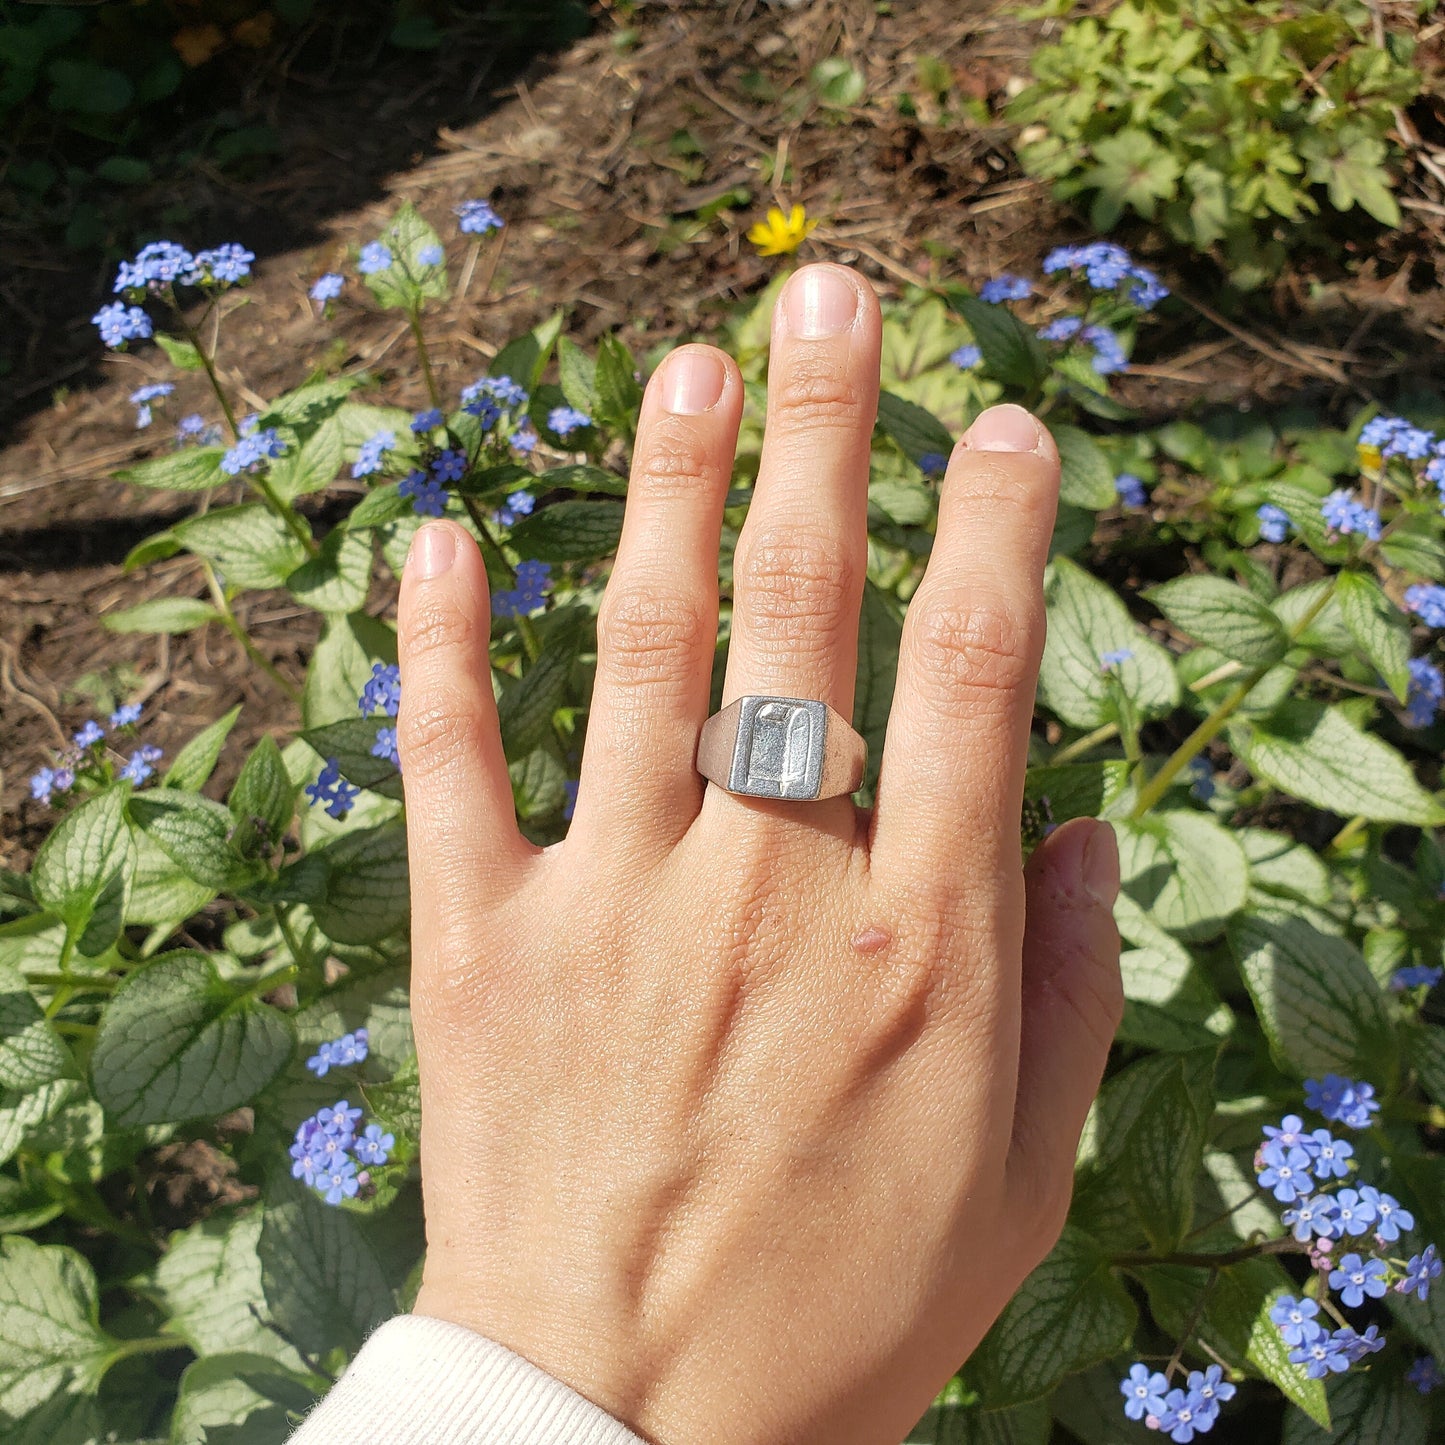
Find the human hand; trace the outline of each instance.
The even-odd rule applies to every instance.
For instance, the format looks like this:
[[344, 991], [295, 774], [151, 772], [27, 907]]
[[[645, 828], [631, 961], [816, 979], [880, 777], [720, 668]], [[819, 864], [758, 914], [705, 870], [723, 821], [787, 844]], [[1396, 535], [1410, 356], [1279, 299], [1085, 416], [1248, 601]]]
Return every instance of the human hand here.
[[[1025, 758], [1044, 623], [1041, 581], [1057, 501], [1059, 459], [1046, 430], [1016, 406], [986, 412], [955, 451], [942, 487], [936, 544], [907, 618], [875, 812], [862, 814], [847, 797], [803, 804], [738, 797], [704, 783], [694, 768], [717, 632], [717, 549], [743, 397], [736, 365], [711, 347], [674, 351], [647, 386], [621, 542], [598, 622], [598, 662], [575, 818], [566, 841], [541, 851], [519, 836], [489, 677], [489, 587], [478, 549], [459, 526], [428, 523], [414, 542], [400, 597], [401, 720], [413, 892], [413, 1009], [421, 1075], [428, 1254], [416, 1312], [463, 1324], [513, 1349], [660, 1445], [899, 1441], [1058, 1235], [1068, 1206], [1075, 1146], [1122, 1007], [1112, 910], [1119, 865], [1110, 827], [1082, 819], [1058, 829], [1021, 868], [1019, 830]], [[723, 702], [751, 692], [818, 698], [851, 717], [881, 325], [872, 290], [850, 270], [804, 267], [785, 287], [774, 322], [766, 441], [756, 491], [736, 553], [733, 626]]]

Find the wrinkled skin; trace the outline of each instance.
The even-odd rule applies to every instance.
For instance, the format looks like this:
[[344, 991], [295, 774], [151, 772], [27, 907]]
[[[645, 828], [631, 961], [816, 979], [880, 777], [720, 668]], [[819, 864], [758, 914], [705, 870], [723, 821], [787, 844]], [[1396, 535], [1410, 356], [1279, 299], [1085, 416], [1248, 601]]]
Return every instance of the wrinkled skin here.
[[[400, 613], [403, 754], [414, 898], [414, 1014], [421, 1072], [428, 1255], [416, 1311], [475, 1329], [527, 1357], [658, 1445], [895, 1442], [903, 1437], [1061, 1230], [1077, 1140], [1120, 1012], [1114, 837], [1107, 825], [1080, 819], [1056, 831], [1022, 868], [1018, 831], [1026, 749], [1044, 621], [1041, 581], [1056, 504], [1060, 463], [1049, 433], [1018, 407], [993, 408], [956, 447], [943, 482], [936, 545], [907, 617], [875, 811], [862, 813], [847, 796], [806, 804], [734, 797], [694, 771], [717, 626], [717, 549], [743, 397], [738, 369], [721, 351], [688, 345], [668, 357], [646, 389], [619, 554], [599, 618], [599, 659], [575, 817], [566, 841], [541, 851], [519, 836], [488, 673], [489, 595], [482, 559], [464, 530], [442, 521], [421, 530], [405, 572]], [[751, 692], [818, 698], [851, 717], [866, 548], [866, 486], [879, 380], [880, 314], [870, 287], [845, 267], [808, 266], [789, 282], [775, 316], [766, 442], [757, 489], [736, 553], [734, 617], [724, 702]]]

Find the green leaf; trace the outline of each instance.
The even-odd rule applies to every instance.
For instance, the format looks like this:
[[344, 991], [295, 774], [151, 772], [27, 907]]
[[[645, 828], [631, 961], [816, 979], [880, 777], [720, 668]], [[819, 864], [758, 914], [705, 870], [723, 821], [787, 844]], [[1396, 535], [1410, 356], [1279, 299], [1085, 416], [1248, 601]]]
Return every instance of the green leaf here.
[[302, 714], [307, 727], [311, 728], [343, 718], [356, 719], [358, 696], [371, 674], [375, 662], [394, 663], [397, 657], [395, 632], [385, 624], [362, 613], [329, 616], [308, 668], [304, 690]]
[[866, 767], [862, 787], [866, 797], [870, 799], [877, 782], [896, 675], [902, 621], [896, 601], [870, 581], [865, 581], [860, 617], [853, 725], [867, 743]]
[[1410, 646], [1409, 628], [1402, 614], [1386, 596], [1374, 577], [1361, 572], [1345, 571], [1337, 577], [1335, 596], [1346, 624], [1364, 656], [1373, 664], [1402, 705], [1406, 701], [1409, 682], [1408, 666]]
[[401, 777], [395, 765], [373, 753], [379, 727], [394, 727], [396, 720], [384, 717], [352, 718], [303, 731], [302, 737], [324, 759], [336, 759], [339, 771], [346, 780], [361, 788], [398, 800], [404, 797]]
[[522, 759], [540, 743], [550, 730], [554, 713], [564, 700], [575, 654], [571, 646], [555, 646], [543, 652], [527, 669], [521, 678], [510, 683], [498, 701], [498, 718], [506, 756], [511, 761]]
[[1067, 1227], [1050, 1255], [1026, 1279], [967, 1364], [966, 1377], [990, 1410], [1018, 1405], [1047, 1394], [1065, 1376], [1122, 1350], [1135, 1324], [1136, 1311], [1126, 1291], [1111, 1274], [1105, 1254], [1083, 1233]]
[[1395, 1369], [1381, 1366], [1332, 1378], [1328, 1388], [1329, 1418], [1322, 1422], [1292, 1412], [1286, 1414], [1281, 1445], [1428, 1445], [1432, 1438], [1430, 1406], [1417, 1390], [1403, 1380], [1398, 1363]]
[[405, 826], [401, 820], [393, 820], [376, 827], [342, 834], [337, 840], [313, 850], [313, 855], [323, 856], [330, 869], [324, 898], [312, 908], [317, 924], [336, 943], [373, 944], [405, 927], [409, 918], [409, 891]]
[[265, 1209], [258, 1249], [267, 1304], [276, 1323], [301, 1350], [322, 1356], [337, 1348], [353, 1354], [372, 1330], [396, 1312], [396, 1303], [374, 1251], [354, 1220], [346, 1212], [299, 1193]]
[[567, 774], [565, 767], [554, 751], [555, 745], [538, 747], [524, 759], [508, 765], [517, 816], [523, 820], [557, 814], [564, 805]]
[[[1038, 688], [1040, 702], [1074, 727], [1092, 729], [1116, 720], [1117, 702], [1112, 690], [1119, 686], [1143, 715], [1159, 715], [1175, 707], [1179, 694], [1173, 661], [1164, 649], [1146, 637], [1113, 590], [1065, 557], [1052, 562], [1046, 588], [1048, 632]], [[1102, 654], [1125, 649], [1134, 654], [1109, 677], [1102, 671]]]
[[1193, 1216], [1195, 1182], [1202, 1165], [1207, 1126], [1213, 1112], [1212, 1078], [1214, 1053], [1210, 1050], [1174, 1056], [1172, 1069], [1162, 1073], [1129, 1132], [1124, 1161], [1127, 1187], [1141, 1224], [1156, 1252], [1166, 1254], [1177, 1248], [1188, 1232]]
[[267, 852], [280, 842], [294, 814], [295, 789], [286, 770], [279, 747], [270, 735], [261, 739], [244, 764], [226, 803], [237, 825], [232, 840], [235, 849], [244, 855], [257, 843]]
[[80, 804], [55, 828], [37, 852], [30, 880], [37, 902], [66, 923], [72, 934], [79, 934], [91, 918], [102, 896], [116, 888], [116, 878], [125, 878], [132, 868], [132, 849], [124, 818], [127, 789], [116, 786]]
[[636, 378], [637, 363], [624, 343], [617, 336], [607, 335], [599, 342], [596, 375], [597, 402], [595, 412], [589, 413], [596, 422], [607, 428], [630, 436], [635, 429], [637, 414], [642, 398], [642, 388]]
[[1305, 919], [1280, 911], [1246, 913], [1229, 927], [1229, 941], [1274, 1056], [1287, 1073], [1300, 1078], [1333, 1070], [1353, 1076], [1362, 1071], [1385, 1087], [1396, 1069], [1396, 1045], [1379, 987], [1359, 951], [1345, 939], [1319, 931]]
[[1199, 574], [1177, 578], [1142, 594], [1165, 614], [1169, 621], [1187, 635], [1211, 647], [1231, 659], [1251, 667], [1272, 665], [1282, 659], [1290, 644], [1284, 626], [1271, 608], [1239, 585], [1216, 576]]
[[1229, 918], [1243, 908], [1247, 896], [1248, 864], [1242, 849], [1232, 834], [1206, 814], [1185, 810], [1157, 812], [1138, 820], [1121, 820], [1115, 823], [1124, 889], [1165, 931], [1191, 940], [1218, 935]]
[[221, 618], [221, 613], [211, 604], [198, 599], [174, 597], [154, 599], [120, 611], [102, 616], [101, 623], [107, 630], [118, 633], [182, 634]]
[[1009, 386], [1032, 390], [1039, 386], [1049, 371], [1048, 355], [1032, 330], [1016, 317], [1007, 306], [987, 303], [962, 288], [949, 287], [944, 289], [943, 296], [950, 309], [963, 318], [981, 351], [985, 370], [992, 378]]
[[414, 512], [413, 501], [399, 492], [399, 483], [391, 483], [373, 489], [352, 511], [344, 524], [348, 530], [355, 532], [378, 527]]
[[363, 276], [364, 282], [380, 305], [389, 309], [413, 309], [429, 298], [443, 298], [448, 294], [445, 265], [427, 265], [420, 258], [429, 247], [440, 247], [439, 236], [409, 201], [400, 208], [379, 238], [391, 253], [393, 263], [385, 269]]
[[316, 1397], [304, 1378], [262, 1354], [231, 1352], [200, 1359], [189, 1365], [181, 1377], [171, 1427], [170, 1445], [275, 1445], [290, 1433], [293, 1415], [306, 1412]]
[[299, 539], [263, 504], [255, 503], [219, 509], [177, 524], [172, 530], [188, 550], [214, 563], [229, 587], [264, 589], [283, 585], [308, 554]]
[[592, 561], [615, 554], [622, 528], [623, 506], [619, 501], [560, 501], [537, 511], [514, 526], [510, 539], [512, 547], [524, 557], [551, 562]]
[[927, 409], [885, 389], [878, 397], [877, 426], [894, 441], [916, 466], [929, 454], [950, 457], [956, 441], [946, 426]]
[[530, 392], [534, 390], [540, 381], [553, 347], [557, 344], [565, 313], [559, 310], [529, 332], [508, 342], [497, 354], [488, 368], [488, 374], [494, 377], [503, 375], [510, 376]]
[[125, 110], [134, 99], [134, 88], [126, 73], [88, 60], [55, 59], [49, 62], [46, 73], [52, 87], [46, 101], [52, 111], [74, 111], [86, 116], [109, 116]]
[[[949, 1395], [963, 1392], [946, 1390], [905, 1439], [904, 1445], [1046, 1445], [1050, 1437], [1051, 1417], [1047, 1402], [1035, 1401], [1004, 1411], [986, 1411], [976, 1402], [965, 1403], [960, 1399], [948, 1399]], [[1115, 1381], [1115, 1402], [1119, 1398]]]
[[366, 603], [370, 582], [372, 555], [371, 539], [339, 527], [328, 534], [321, 546], [319, 554], [306, 560], [288, 576], [286, 584], [293, 597], [302, 604], [325, 613], [348, 613], [360, 610]]
[[143, 1292], [154, 1297], [168, 1317], [168, 1326], [202, 1357], [237, 1350], [266, 1356], [298, 1369], [303, 1363], [299, 1355], [270, 1326], [264, 1296], [258, 1246], [262, 1224], [261, 1210], [253, 1209], [244, 1215], [214, 1216], [172, 1235]]
[[204, 363], [200, 351], [192, 342], [181, 338], [175, 338], [158, 332], [154, 338], [157, 344], [174, 366], [181, 370], [189, 371], [201, 369]]
[[273, 491], [284, 500], [289, 502], [300, 496], [325, 489], [335, 479], [343, 461], [345, 448], [342, 425], [336, 417], [328, 415], [298, 447], [294, 447], [272, 462], [268, 476]]
[[1308, 803], [1346, 817], [1357, 815], [1376, 821], [1435, 826], [1445, 822], [1445, 809], [1421, 787], [1403, 756], [1380, 738], [1353, 727], [1339, 710], [1306, 699], [1288, 702], [1263, 723], [1254, 724], [1242, 753], [1246, 765], [1262, 781]]
[[162, 779], [162, 787], [197, 792], [211, 776], [228, 736], [239, 716], [242, 707], [238, 704], [194, 737], [183, 747]]
[[20, 972], [12, 967], [0, 964], [0, 1089], [22, 1091], [33, 1089], [71, 1073], [73, 1069], [70, 1053], [47, 1019]]
[[157, 561], [164, 560], [177, 554], [181, 549], [180, 543], [170, 531], [153, 535], [138, 544], [127, 553], [122, 563], [122, 570], [128, 573]]
[[1434, 1103], [1445, 1108], [1445, 1028], [1423, 1023], [1410, 1040], [1410, 1059], [1423, 1089]]
[[566, 337], [560, 337], [557, 342], [557, 355], [562, 392], [567, 403], [590, 417], [596, 417], [598, 404], [596, 365], [581, 348]]
[[100, 1328], [97, 1286], [90, 1264], [74, 1250], [55, 1246], [43, 1247], [19, 1236], [0, 1239], [0, 1421], [22, 1417], [62, 1390], [94, 1394], [114, 1352], [115, 1342]]
[[[65, 1078], [56, 1080], [33, 1090], [0, 1092], [0, 1163], [6, 1162], [45, 1125], [69, 1107], [84, 1100], [86, 1096], [85, 1086], [78, 1080]], [[3, 1352], [0, 1352], [0, 1370], [3, 1370]]]
[[1251, 889], [1324, 907], [1329, 903], [1333, 892], [1328, 869], [1306, 844], [1297, 843], [1286, 835], [1263, 829], [1235, 825], [1231, 828], [1249, 859]]
[[627, 478], [599, 467], [585, 464], [570, 464], [549, 469], [534, 477], [525, 473], [538, 491], [561, 489], [586, 493], [601, 493], [623, 497], [627, 491]]
[[236, 823], [230, 812], [220, 804], [189, 792], [158, 788], [131, 797], [130, 819], [193, 881], [217, 891], [242, 884], [249, 870], [231, 846], [231, 835]]
[[1090, 435], [1075, 427], [1059, 424], [1051, 427], [1061, 462], [1060, 500], [1065, 504], [1093, 511], [1103, 510], [1113, 505], [1117, 499], [1114, 471], [1104, 453]]
[[1127, 207], [1131, 207], [1148, 220], [1155, 217], [1157, 202], [1175, 197], [1182, 168], [1171, 152], [1143, 130], [1125, 129], [1094, 143], [1093, 153], [1096, 164], [1083, 173], [1083, 186], [1099, 191], [1091, 210], [1091, 221], [1101, 231], [1111, 230]]
[[[1118, 1033], [1121, 1041], [1165, 1052], [1185, 1052], [1217, 1044], [1234, 1026], [1234, 1017], [1185, 948], [1161, 931], [1141, 947], [1125, 949], [1119, 958], [1126, 1006]], [[1119, 931], [1128, 936], [1122, 920]]]
[[199, 952], [181, 951], [161, 956], [124, 979], [102, 1016], [91, 1061], [93, 1089], [113, 1126], [125, 1128], [217, 1115], [251, 1101], [286, 1064], [294, 1046], [289, 1018], [255, 998], [248, 989], [221, 978], [210, 956]]
[[1058, 824], [1076, 817], [1098, 817], [1121, 793], [1127, 781], [1129, 766], [1123, 759], [1095, 763], [1049, 765], [1029, 768], [1026, 776], [1025, 795], [1030, 802], [1047, 803], [1051, 820]]
[[220, 446], [185, 448], [148, 460], [116, 473], [117, 480], [145, 488], [192, 492], [206, 490], [228, 483], [233, 480], [220, 471], [220, 462], [225, 449]]

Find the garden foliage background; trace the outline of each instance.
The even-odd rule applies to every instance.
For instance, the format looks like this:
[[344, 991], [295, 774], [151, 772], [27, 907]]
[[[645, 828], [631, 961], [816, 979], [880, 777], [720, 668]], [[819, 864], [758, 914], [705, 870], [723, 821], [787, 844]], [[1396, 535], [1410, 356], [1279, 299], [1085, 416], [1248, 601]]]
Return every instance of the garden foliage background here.
[[752, 391], [720, 565], [724, 591], [757, 460], [771, 295], [798, 255], [859, 263], [886, 296], [857, 723], [879, 750], [902, 616], [928, 553], [941, 458], [983, 404], [1008, 397], [1045, 410], [1066, 462], [1022, 848], [1067, 816], [1108, 815], [1121, 835], [1127, 1014], [1083, 1147], [1066, 1235], [915, 1433], [917, 1441], [1102, 1442], [1138, 1437], [1425, 1442], [1439, 1426], [1445, 1324], [1431, 1243], [1445, 1238], [1445, 1029], [1439, 1013], [1445, 855], [1438, 844], [1445, 563], [1445, 407], [1429, 373], [1442, 336], [1437, 277], [1445, 171], [1433, 5], [1149, 0], [1020, 11], [988, 4], [597, 5], [588, 39], [497, 79], [580, 30], [578, 6], [473, 9], [376, 4], [353, 25], [323, 6], [234, 4], [222, 17], [151, 3], [75, 22], [55, 7], [6, 7], [0, 27], [9, 184], [0, 213], [12, 327], [3, 472], [0, 955], [0, 1431], [7, 1441], [276, 1441], [414, 1286], [421, 1248], [415, 1066], [406, 1012], [406, 838], [394, 749], [394, 580], [421, 514], [444, 508], [481, 536], [496, 591], [493, 661], [520, 818], [539, 841], [563, 835], [585, 720], [594, 620], [619, 522], [640, 379], [680, 339], [714, 338], [738, 353]]

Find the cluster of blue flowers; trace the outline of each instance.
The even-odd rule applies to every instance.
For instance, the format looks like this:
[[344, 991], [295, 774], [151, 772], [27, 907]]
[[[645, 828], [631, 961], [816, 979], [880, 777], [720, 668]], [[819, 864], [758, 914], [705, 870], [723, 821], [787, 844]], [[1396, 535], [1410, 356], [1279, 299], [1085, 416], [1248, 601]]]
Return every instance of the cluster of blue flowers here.
[[382, 470], [384, 454], [397, 446], [397, 440], [393, 431], [382, 429], [366, 440], [358, 449], [358, 455], [352, 467], [352, 477], [359, 479]]
[[247, 280], [255, 254], [235, 242], [194, 253], [171, 241], [157, 241], [142, 247], [133, 260], [120, 262], [113, 286], [113, 293], [125, 299], [102, 306], [92, 319], [105, 346], [121, 350], [128, 341], [147, 339], [154, 334], [152, 321], [140, 304], [147, 295], [165, 294], [172, 302], [174, 285], [198, 286], [210, 291], [223, 290]]
[[286, 443], [275, 428], [258, 429], [254, 418], [247, 418], [240, 425], [241, 436], [223, 455], [219, 465], [224, 475], [237, 476], [258, 469], [286, 452]]
[[222, 432], [218, 425], [207, 423], [201, 413], [190, 413], [180, 419], [176, 428], [176, 446], [181, 447], [189, 444], [200, 445], [216, 445], [222, 440]]
[[129, 402], [136, 407], [136, 429], [148, 428], [154, 420], [151, 403], [160, 400], [174, 393], [174, 384], [167, 382], [146, 384], [130, 394]]
[[521, 489], [508, 495], [503, 505], [492, 513], [494, 523], [501, 526], [511, 527], [523, 517], [531, 514], [535, 507], [535, 498], [528, 492]]
[[1409, 660], [1408, 667], [1409, 679], [1405, 715], [1407, 725], [1418, 730], [1427, 727], [1434, 722], [1440, 706], [1445, 700], [1445, 675], [1439, 666], [1423, 656]]
[[1292, 524], [1288, 513], [1278, 506], [1266, 503], [1259, 507], [1256, 514], [1260, 525], [1260, 535], [1263, 540], [1275, 544], [1284, 543], [1291, 529]]
[[548, 416], [548, 427], [556, 436], [566, 439], [573, 431], [592, 426], [592, 418], [580, 410], [563, 404], [552, 409]]
[[502, 228], [505, 223], [486, 200], [474, 199], [462, 202], [453, 209], [458, 217], [458, 228], [461, 232], [482, 235]]
[[[72, 737], [73, 751], [60, 759], [54, 767], [41, 767], [29, 779], [31, 798], [37, 802], [52, 806], [58, 795], [67, 795], [76, 785], [78, 777], [90, 774], [101, 785], [109, 781], [110, 766], [104, 756], [102, 745], [107, 735], [107, 727], [93, 719], [87, 721]], [[163, 755], [162, 749], [150, 744], [140, 744], [114, 774], [138, 787], [152, 776]], [[108, 724], [111, 734], [134, 740], [142, 709], [139, 703], [125, 703], [109, 715]]]
[[363, 246], [360, 251], [358, 261], [358, 271], [363, 275], [371, 275], [390, 268], [393, 263], [393, 254], [381, 241], [372, 241]]
[[964, 344], [955, 349], [950, 355], [949, 359], [952, 364], [961, 370], [972, 370], [981, 365], [983, 360], [981, 348], [973, 344]]
[[1428, 1356], [1422, 1356], [1417, 1358], [1405, 1372], [1404, 1379], [1413, 1386], [1421, 1395], [1426, 1395], [1445, 1385], [1445, 1375], [1434, 1359]]
[[[361, 789], [347, 780], [341, 774], [338, 757], [327, 758], [316, 780], [306, 785], [304, 791], [311, 805], [322, 805], [330, 817], [340, 820], [348, 815]], [[401, 697], [400, 671], [396, 664], [374, 663], [371, 674], [358, 695], [358, 710], [364, 719], [379, 713], [393, 720], [398, 715]], [[388, 762], [400, 770], [396, 727], [384, 724], [377, 728], [371, 755]]]
[[[1391, 1290], [1427, 1299], [1432, 1281], [1442, 1272], [1435, 1244], [1404, 1260], [1353, 1249], [1338, 1256], [1334, 1250], [1342, 1241], [1369, 1238], [1380, 1252], [1414, 1227], [1414, 1216], [1392, 1196], [1367, 1183], [1336, 1187], [1354, 1174], [1353, 1145], [1324, 1128], [1307, 1129], [1299, 1115], [1288, 1114], [1276, 1125], [1267, 1126], [1254, 1162], [1258, 1184], [1286, 1207], [1280, 1216], [1296, 1240], [1307, 1245], [1311, 1262], [1345, 1308], [1357, 1308]], [[1289, 1358], [1313, 1379], [1342, 1372], [1384, 1346], [1376, 1325], [1360, 1333], [1342, 1319], [1326, 1292], [1322, 1299], [1281, 1296], [1270, 1313], [1291, 1353]], [[1331, 1073], [1305, 1083], [1306, 1106], [1328, 1121], [1358, 1130], [1369, 1128], [1379, 1108], [1372, 1085]], [[1339, 1327], [1331, 1331], [1317, 1319], [1322, 1310], [1333, 1316]]]
[[1426, 625], [1438, 629], [1445, 628], [1445, 586], [1431, 582], [1409, 586], [1403, 594], [1403, 603], [1406, 610], [1416, 613]]
[[310, 288], [309, 295], [313, 301], [322, 306], [340, 296], [345, 286], [345, 277], [339, 273], [329, 272], [321, 275]]
[[[386, 1165], [395, 1146], [395, 1137], [373, 1122], [357, 1132], [363, 1111], [343, 1099], [332, 1106], [322, 1108], [298, 1125], [290, 1150], [293, 1177], [301, 1180], [332, 1206], [357, 1196], [361, 1189], [371, 1183], [369, 1170]], [[321, 1053], [307, 1061], [309, 1068], [324, 1056], [328, 1061], [316, 1071], [321, 1077], [329, 1067], [363, 1061], [367, 1057], [366, 1034], [364, 1028], [322, 1047]], [[335, 1050], [344, 1046], [353, 1057], [334, 1057]]]
[[1090, 287], [1097, 291], [1115, 292], [1124, 286], [1127, 299], [1142, 310], [1150, 310], [1170, 294], [1153, 271], [1136, 263], [1125, 249], [1115, 243], [1102, 241], [1087, 244], [1060, 246], [1049, 252], [1042, 264], [1043, 273], [1050, 275], [1063, 271], [1082, 276]]
[[1397, 969], [1390, 978], [1389, 987], [1393, 992], [1403, 992], [1417, 988], [1434, 989], [1445, 975], [1445, 968], [1426, 965], [1414, 965]]
[[[364, 686], [358, 700], [358, 707], [363, 717], [369, 717], [379, 711], [389, 718], [395, 719], [399, 711], [401, 693], [399, 668], [395, 665], [386, 665], [378, 663], [373, 665], [372, 676]], [[395, 727], [384, 725], [378, 728], [371, 754], [401, 768]]]
[[1217, 1421], [1221, 1406], [1236, 1394], [1236, 1386], [1224, 1380], [1220, 1365], [1210, 1365], [1206, 1371], [1190, 1371], [1184, 1387], [1170, 1388], [1166, 1375], [1149, 1369], [1143, 1362], [1136, 1362], [1119, 1386], [1125, 1398], [1124, 1411], [1127, 1419], [1143, 1421], [1148, 1428], [1166, 1433], [1180, 1445], [1186, 1445], [1197, 1434], [1208, 1433]]
[[492, 609], [495, 617], [524, 617], [542, 606], [552, 586], [550, 563], [527, 560], [518, 564], [515, 573], [516, 585], [509, 589], [499, 589], [492, 594]]
[[1337, 489], [1321, 502], [1321, 514], [1332, 532], [1341, 535], [1359, 535], [1371, 541], [1379, 540], [1382, 534], [1382, 520], [1378, 511], [1365, 505], [1348, 489]]
[[306, 1060], [306, 1066], [319, 1078], [325, 1077], [331, 1068], [348, 1066], [364, 1062], [368, 1055], [369, 1043], [369, 1031], [363, 1027], [343, 1035], [338, 1039], [322, 1043], [315, 1054]]
[[1121, 339], [1113, 329], [1100, 323], [1085, 325], [1082, 316], [1066, 316], [1049, 323], [1036, 332], [1040, 339], [1052, 342], [1068, 342], [1077, 338], [1093, 347], [1091, 366], [1099, 375], [1111, 375], [1126, 370], [1129, 364]]
[[942, 452], [926, 452], [919, 456], [918, 461], [919, 470], [930, 480], [936, 480], [946, 473], [949, 458]]
[[1122, 648], [1106, 651], [1100, 654], [1100, 665], [1101, 671], [1107, 674], [1115, 671], [1135, 656], [1133, 650], [1128, 648]]
[[1032, 284], [1027, 278], [1011, 273], [1006, 272], [984, 282], [979, 289], [979, 298], [987, 303], [996, 304], [1008, 301], [1026, 299], [1032, 292]]
[[1139, 509], [1147, 505], [1148, 496], [1141, 479], [1132, 473], [1121, 473], [1115, 477], [1115, 489], [1123, 506], [1133, 509]]

